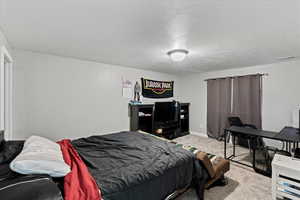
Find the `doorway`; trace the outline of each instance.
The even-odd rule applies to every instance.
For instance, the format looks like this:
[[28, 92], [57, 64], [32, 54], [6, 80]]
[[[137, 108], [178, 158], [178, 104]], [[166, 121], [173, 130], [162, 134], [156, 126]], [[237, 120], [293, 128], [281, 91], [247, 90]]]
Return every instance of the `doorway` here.
[[0, 130], [4, 130], [5, 139], [8, 140], [12, 139], [13, 125], [13, 107], [12, 109], [13, 102], [13, 98], [12, 73], [12, 66], [13, 60], [5, 46], [4, 45], [1, 49], [0, 66]]

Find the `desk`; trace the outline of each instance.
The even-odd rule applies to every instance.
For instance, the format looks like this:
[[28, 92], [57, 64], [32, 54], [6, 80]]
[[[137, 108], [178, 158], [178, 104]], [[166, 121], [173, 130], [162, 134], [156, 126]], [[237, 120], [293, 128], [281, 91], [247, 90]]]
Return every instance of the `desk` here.
[[291, 127], [284, 127], [278, 134], [276, 137], [280, 140], [284, 142], [285, 142], [285, 150], [291, 152], [292, 150], [292, 145], [294, 149], [299, 147], [300, 138], [300, 134], [299, 129]]
[[293, 148], [297, 148], [300, 141], [300, 137], [299, 130], [295, 128], [289, 127], [285, 127], [279, 132], [266, 131], [262, 130], [248, 128], [235, 126], [226, 129], [224, 129], [224, 158], [232, 161], [249, 167], [253, 167], [255, 170], [255, 145], [252, 149], [253, 153], [253, 157], [252, 166], [234, 160], [231, 158], [235, 157], [235, 139], [233, 139], [233, 154], [228, 157], [227, 156], [226, 147], [228, 134], [232, 133], [234, 137], [234, 135], [245, 135], [255, 143], [255, 142], [258, 137], [271, 139], [281, 141], [286, 143], [286, 150], [290, 152], [291, 152]]

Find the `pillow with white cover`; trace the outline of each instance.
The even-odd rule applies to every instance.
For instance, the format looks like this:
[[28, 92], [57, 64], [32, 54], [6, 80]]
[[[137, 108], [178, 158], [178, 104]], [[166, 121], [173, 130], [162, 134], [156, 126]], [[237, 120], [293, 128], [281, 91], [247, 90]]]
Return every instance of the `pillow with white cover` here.
[[62, 177], [66, 175], [70, 172], [70, 168], [64, 161], [62, 153], [59, 144], [56, 143], [48, 139], [42, 137], [36, 136], [31, 136], [25, 141], [24, 146], [21, 152], [10, 164], [10, 168], [14, 171], [21, 174], [47, 174], [53, 177]]

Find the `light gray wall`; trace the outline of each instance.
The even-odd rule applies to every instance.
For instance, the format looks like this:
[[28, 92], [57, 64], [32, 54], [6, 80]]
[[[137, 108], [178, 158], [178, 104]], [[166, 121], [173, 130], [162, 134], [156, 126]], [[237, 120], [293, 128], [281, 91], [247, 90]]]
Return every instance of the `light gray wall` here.
[[[142, 77], [161, 80], [175, 80], [175, 96], [176, 94], [176, 76], [155, 72], [122, 67], [55, 56], [24, 51], [14, 51], [15, 61], [14, 69], [15, 99], [15, 113], [14, 139], [23, 139], [33, 134], [37, 134], [43, 136], [56, 140], [63, 138], [73, 138], [91, 135], [95, 133], [100, 134], [129, 129], [128, 110], [128, 99], [122, 98], [121, 81], [122, 77], [130, 80], [134, 83]], [[151, 101], [146, 99], [142, 100], [146, 103]]]
[[[75, 138], [90, 135], [94, 133], [101, 134], [121, 130], [128, 130], [128, 112], [127, 108], [128, 100], [121, 97], [121, 78], [123, 77], [134, 82], [142, 77], [166, 80], [175, 80], [175, 98], [183, 102], [191, 102], [190, 128], [192, 132], [201, 133], [206, 133], [206, 84], [205, 79], [210, 78], [257, 73], [268, 73], [270, 76], [264, 77], [263, 88], [263, 100], [262, 119], [264, 129], [278, 131], [286, 125], [292, 125], [292, 113], [300, 104], [300, 94], [299, 90], [300, 80], [300, 61], [295, 61], [236, 69], [195, 74], [184, 76], [175, 76], [166, 74], [86, 61], [24, 51], [14, 51], [15, 64], [14, 69], [15, 101], [14, 139], [23, 139], [33, 134], [37, 134], [57, 140], [63, 138]], [[144, 99], [145, 103], [153, 101]]]
[[200, 133], [206, 133], [207, 98], [207, 91], [205, 79], [210, 78], [258, 73], [267, 73], [270, 75], [263, 78], [263, 96], [262, 119], [262, 123], [263, 129], [274, 131], [280, 131], [285, 126], [292, 125], [292, 114], [295, 109], [299, 108], [300, 102], [300, 61], [294, 60], [296, 61], [284, 62], [274, 64], [258, 66], [253, 67], [211, 72], [186, 76], [182, 77], [179, 82], [179, 94], [183, 100], [191, 102], [191, 130]]
[[4, 34], [1, 30], [1, 26], [0, 29], [0, 49], [3, 45], [4, 46], [6, 47], [8, 51], [11, 51], [11, 48], [7, 40], [7, 39]]

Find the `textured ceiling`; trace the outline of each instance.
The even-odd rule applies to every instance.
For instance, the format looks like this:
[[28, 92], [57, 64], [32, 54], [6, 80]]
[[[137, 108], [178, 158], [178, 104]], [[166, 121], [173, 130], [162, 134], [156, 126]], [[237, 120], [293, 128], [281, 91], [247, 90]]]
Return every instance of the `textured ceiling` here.
[[[213, 0], [65, 0], [50, 0], [46, 1], [36, 0], [0, 0], [0, 26], [14, 48], [46, 53], [138, 68], [171, 73], [194, 72], [199, 72], [247, 66], [278, 62], [278, 57], [295, 56], [300, 56], [300, 0], [233, 0], [229, 1]], [[165, 52], [175, 48], [184, 48], [190, 51], [186, 60], [179, 63], [172, 63]]]

